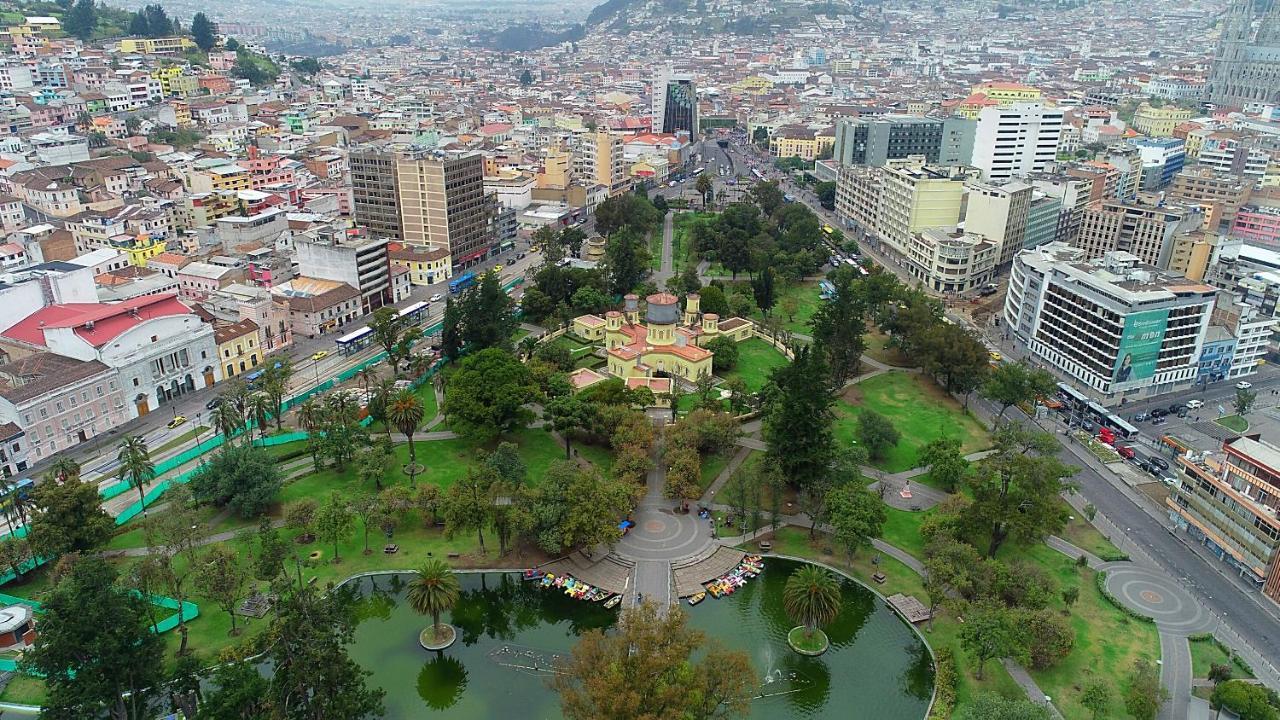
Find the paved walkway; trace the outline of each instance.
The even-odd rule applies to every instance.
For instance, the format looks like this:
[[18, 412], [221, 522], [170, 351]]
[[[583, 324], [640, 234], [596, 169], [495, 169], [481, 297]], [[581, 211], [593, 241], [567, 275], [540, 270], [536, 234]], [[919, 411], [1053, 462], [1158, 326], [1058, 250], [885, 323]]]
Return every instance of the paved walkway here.
[[666, 282], [675, 275], [673, 253], [673, 223], [674, 213], [669, 211], [664, 216], [662, 232], [662, 238], [660, 268], [652, 273], [652, 281], [660, 288], [665, 287]]
[[1170, 700], [1160, 709], [1159, 720], [1184, 720], [1190, 716], [1191, 686], [1193, 669], [1188, 638], [1184, 635], [1162, 631], [1159, 635], [1162, 659], [1161, 672], [1161, 682], [1170, 692]]

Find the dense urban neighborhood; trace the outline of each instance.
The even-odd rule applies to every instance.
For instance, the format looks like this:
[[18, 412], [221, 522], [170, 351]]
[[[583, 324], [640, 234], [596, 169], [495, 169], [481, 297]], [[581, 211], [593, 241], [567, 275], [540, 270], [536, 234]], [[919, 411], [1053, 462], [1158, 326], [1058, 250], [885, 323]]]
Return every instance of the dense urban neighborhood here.
[[65, 720], [250, 720], [455, 719], [1280, 720], [1280, 0], [940, 2], [664, 0], [166, 2], [135, 7], [91, 0], [0, 0], [0, 716]]

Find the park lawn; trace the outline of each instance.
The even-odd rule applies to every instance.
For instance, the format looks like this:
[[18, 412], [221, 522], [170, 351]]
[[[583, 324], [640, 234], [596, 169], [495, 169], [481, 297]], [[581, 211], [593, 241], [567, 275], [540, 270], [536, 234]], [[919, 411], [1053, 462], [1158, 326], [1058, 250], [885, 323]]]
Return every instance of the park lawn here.
[[[785, 286], [776, 292], [775, 304], [771, 311], [773, 316], [783, 318], [783, 328], [791, 332], [806, 334], [810, 333], [810, 320], [824, 302], [821, 298], [819, 286], [816, 282], [803, 282]], [[798, 302], [795, 314], [789, 317], [785, 316], [782, 309], [783, 299], [791, 296]], [[763, 322], [763, 315], [757, 308], [751, 316], [758, 322]]]
[[723, 373], [723, 379], [728, 380], [734, 377], [741, 377], [751, 392], [759, 392], [767, 382], [771, 371], [788, 363], [787, 357], [767, 342], [759, 338], [752, 337], [737, 344], [739, 352], [738, 362], [733, 370]]
[[923, 559], [926, 543], [919, 530], [924, 520], [933, 511], [914, 512], [886, 506], [886, 522], [882, 528], [881, 537], [885, 542], [907, 552], [916, 557]]
[[650, 232], [648, 240], [648, 245], [650, 257], [650, 266], [652, 270], [656, 271], [661, 269], [662, 252], [663, 232], [659, 231], [657, 232]]
[[579, 442], [574, 442], [573, 447], [580, 457], [584, 458], [593, 464], [604, 474], [611, 474], [614, 458], [613, 449], [603, 446]]
[[517, 327], [515, 332], [512, 335], [512, 344], [517, 344], [524, 338], [531, 334], [529, 330], [523, 327]]
[[1233, 657], [1214, 639], [1197, 640], [1189, 641], [1192, 664], [1192, 672], [1193, 678], [1207, 678], [1212, 664], [1230, 665], [1233, 678], [1242, 679], [1250, 679], [1254, 677], [1252, 673]]
[[13, 676], [0, 696], [0, 702], [28, 705], [40, 705], [47, 700], [47, 692], [45, 684], [41, 679], [23, 674], [18, 673]]
[[550, 346], [561, 347], [569, 351], [572, 359], [576, 361], [588, 355], [594, 350], [595, 344], [567, 335], [562, 335], [549, 342]]
[[1243, 416], [1236, 414], [1217, 418], [1214, 422], [1235, 432], [1245, 432], [1249, 427], [1249, 422]]
[[866, 344], [865, 355], [886, 364], [897, 367], [915, 367], [917, 363], [912, 363], [897, 347], [888, 347], [889, 336], [873, 328], [864, 336]]
[[673, 258], [677, 267], [682, 268], [684, 263], [696, 262], [697, 258], [692, 244], [688, 240], [692, 225], [700, 219], [711, 219], [717, 217], [719, 213], [713, 213], [698, 211], [678, 212], [673, 215]]
[[[1094, 570], [1077, 567], [1074, 561], [1043, 544], [1018, 549], [1018, 556], [1039, 565], [1057, 580], [1060, 590], [1073, 585], [1080, 587], [1079, 599], [1071, 609], [1070, 623], [1075, 632], [1075, 644], [1070, 654], [1055, 666], [1044, 670], [1028, 669], [1032, 676], [1068, 720], [1086, 720], [1094, 716], [1080, 704], [1082, 686], [1091, 674], [1111, 685], [1114, 691], [1110, 708], [1103, 717], [1126, 717], [1122, 697], [1127, 685], [1127, 678], [1136, 660], [1143, 658], [1154, 663], [1160, 658], [1158, 633], [1154, 625], [1134, 619], [1110, 603], [1098, 590]], [[1060, 611], [1064, 606], [1059, 596], [1050, 606]]]
[[1091, 524], [1087, 520], [1084, 516], [1063, 501], [1064, 510], [1068, 513], [1069, 520], [1067, 524], [1059, 534], [1060, 537], [1106, 561], [1127, 559], [1127, 555], [1122, 552], [1104, 535]]
[[725, 468], [736, 453], [736, 447], [732, 447], [725, 451], [717, 453], [706, 454], [701, 457], [701, 473], [699, 485], [704, 492], [714, 481]]
[[835, 407], [836, 419], [834, 430], [836, 440], [846, 446], [854, 443], [856, 420], [861, 408], [869, 408], [888, 418], [901, 434], [900, 442], [873, 465], [888, 472], [901, 472], [918, 466], [917, 453], [923, 446], [936, 439], [947, 437], [960, 439], [962, 453], [969, 454], [989, 447], [990, 439], [986, 429], [951, 397], [930, 380], [917, 373], [891, 372], [872, 377], [846, 389]]

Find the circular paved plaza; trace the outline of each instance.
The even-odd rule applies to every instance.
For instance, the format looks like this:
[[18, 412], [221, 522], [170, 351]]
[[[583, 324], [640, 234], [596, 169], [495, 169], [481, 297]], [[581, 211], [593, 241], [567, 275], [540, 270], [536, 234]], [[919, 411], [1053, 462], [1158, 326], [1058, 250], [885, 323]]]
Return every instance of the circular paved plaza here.
[[637, 513], [636, 525], [615, 547], [616, 554], [631, 560], [657, 560], [668, 561], [693, 556], [708, 548], [712, 542], [709, 521], [698, 517], [696, 513], [677, 513], [668, 507], [642, 506]]
[[1214, 618], [1180, 586], [1166, 575], [1132, 563], [1106, 563], [1101, 568], [1107, 572], [1105, 583], [1108, 592], [1127, 607], [1154, 620], [1162, 631], [1183, 634], [1191, 634], [1210, 630], [1215, 623]]

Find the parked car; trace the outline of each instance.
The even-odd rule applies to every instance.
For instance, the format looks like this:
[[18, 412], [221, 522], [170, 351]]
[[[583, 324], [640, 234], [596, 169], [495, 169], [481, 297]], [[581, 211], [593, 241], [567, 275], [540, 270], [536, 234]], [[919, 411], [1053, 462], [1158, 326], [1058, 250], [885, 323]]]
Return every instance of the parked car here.
[[1198, 399], [1194, 399], [1187, 402], [1186, 405], [1187, 408], [1193, 410], [1202, 408], [1204, 406], [1204, 402]]
[[1138, 413], [1133, 416], [1133, 420], [1136, 422], [1143, 422], [1149, 419], [1150, 417], [1149, 413], [1143, 411]]
[[312, 361], [318, 361], [328, 356], [330, 352], [323, 350], [315, 352], [311, 356]]
[[1174, 477], [1165, 475], [1167, 476], [1160, 477], [1160, 481], [1167, 486], [1172, 487], [1176, 486], [1179, 482]]
[[429, 302], [433, 302], [432, 303], [441, 301], [443, 299], [443, 295], [439, 293], [435, 293], [429, 298]]
[[1159, 478], [1164, 475], [1165, 471], [1160, 468], [1154, 464], [1149, 462], [1147, 469], [1148, 473], [1154, 477]]
[[1168, 411], [1162, 408], [1156, 408], [1150, 411], [1150, 416], [1154, 419], [1161, 418], [1168, 414]]
[[1168, 411], [1171, 414], [1176, 414], [1187, 407], [1183, 404], [1179, 403], [1174, 403], [1169, 406]]
[[224, 401], [221, 396], [216, 396], [205, 404], [206, 410], [213, 410]]
[[1095, 424], [1087, 420], [1082, 422], [1080, 427], [1086, 432], [1091, 433], [1095, 430]]
[[1116, 446], [1115, 449], [1118, 454], [1123, 458], [1128, 459], [1134, 458], [1136, 454], [1133, 448], [1128, 446]]
[[1240, 381], [1234, 386], [1238, 389], [1245, 390], [1251, 388], [1251, 383], [1247, 381]]
[[1180, 418], [1184, 418], [1188, 416], [1190, 412], [1189, 408], [1184, 407], [1176, 414]]
[[1154, 426], [1159, 426], [1167, 423], [1168, 421], [1166, 416], [1162, 415], [1153, 419], [1151, 424]]
[[1166, 471], [1170, 468], [1169, 463], [1164, 459], [1157, 456], [1153, 456], [1148, 459], [1149, 464]]

